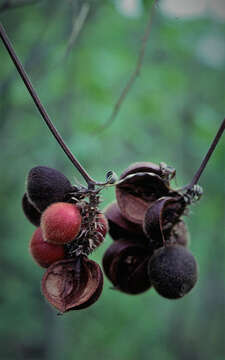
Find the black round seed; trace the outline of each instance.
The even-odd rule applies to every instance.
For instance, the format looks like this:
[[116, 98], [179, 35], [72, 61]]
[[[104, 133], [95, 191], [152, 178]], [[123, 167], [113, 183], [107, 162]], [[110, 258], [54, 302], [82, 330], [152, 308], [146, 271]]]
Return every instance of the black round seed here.
[[168, 246], [157, 249], [154, 254], [151, 258], [149, 262], [149, 268], [148, 268], [150, 280], [151, 280], [152, 284], [158, 293], [164, 297], [171, 299], [175, 299], [180, 298], [187, 294], [194, 286], [197, 280], [197, 265], [196, 261], [194, 257], [185, 247], [178, 245], [168, 245]]

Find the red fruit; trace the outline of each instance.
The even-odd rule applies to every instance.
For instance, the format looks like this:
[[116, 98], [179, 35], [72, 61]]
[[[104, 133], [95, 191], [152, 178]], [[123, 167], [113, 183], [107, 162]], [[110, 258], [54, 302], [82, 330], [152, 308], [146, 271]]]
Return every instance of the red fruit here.
[[41, 226], [43, 234], [44, 240], [50, 243], [57, 244], [64, 244], [72, 241], [78, 234], [80, 230], [82, 218], [79, 210], [76, 205], [68, 203], [62, 202], [57, 202], [59, 203], [54, 203], [47, 208], [43, 213], [41, 219]]
[[30, 250], [31, 254], [36, 262], [41, 266], [46, 268], [53, 263], [59, 260], [65, 259], [65, 255], [64, 246], [62, 245], [54, 245], [46, 242], [43, 238], [42, 232], [40, 227], [38, 227], [35, 231], [31, 239], [30, 244]]

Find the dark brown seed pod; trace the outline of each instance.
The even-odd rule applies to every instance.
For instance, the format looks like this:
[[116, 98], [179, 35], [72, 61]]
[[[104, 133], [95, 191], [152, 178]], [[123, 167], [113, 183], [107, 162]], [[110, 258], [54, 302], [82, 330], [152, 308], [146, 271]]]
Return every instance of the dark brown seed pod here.
[[144, 217], [145, 213], [150, 205], [157, 199], [163, 196], [167, 196], [170, 190], [168, 186], [160, 176], [152, 173], [137, 173], [130, 177], [126, 178], [123, 183], [116, 186], [116, 196], [119, 208], [122, 214], [125, 218], [131, 222], [138, 224], [142, 224]]
[[121, 174], [120, 179], [124, 178], [129, 175], [132, 174], [144, 172], [152, 173], [158, 175], [166, 181], [169, 182], [169, 180], [173, 179], [176, 174], [176, 170], [172, 167], [168, 166], [163, 162], [162, 161], [159, 165], [151, 162], [137, 162], [132, 164]]
[[[80, 310], [88, 307], [95, 303], [98, 299], [102, 293], [104, 280], [103, 273], [101, 270], [100, 266], [95, 262], [89, 259], [85, 258], [88, 263], [89, 270], [91, 274], [90, 274], [93, 280], [89, 282], [89, 287], [87, 287], [85, 291], [89, 291], [89, 298], [87, 301], [83, 302], [83, 301], [78, 305], [77, 305], [69, 310]], [[92, 293], [91, 297], [90, 295], [91, 291]]]
[[147, 172], [156, 174], [160, 176], [162, 175], [162, 170], [160, 166], [154, 163], [150, 162], [138, 162], [131, 164], [130, 166], [123, 171], [120, 177], [120, 179], [124, 178], [129, 175], [132, 174], [143, 172]]
[[143, 238], [144, 243], [148, 242], [144, 233], [141, 225], [135, 224], [127, 220], [122, 216], [119, 208], [117, 203], [113, 202], [105, 209], [104, 213], [108, 221], [109, 227], [109, 233], [113, 240], [117, 240], [123, 238], [127, 238], [132, 239], [130, 238], [138, 239], [138, 240]]
[[41, 212], [39, 211], [30, 203], [26, 193], [23, 196], [22, 201], [22, 205], [23, 211], [28, 220], [34, 225], [37, 226], [41, 225], [40, 224]]
[[163, 196], [167, 196], [170, 192], [169, 183], [169, 179], [175, 174], [175, 170], [168, 167], [162, 163], [159, 165], [149, 162], [141, 162], [132, 164], [124, 171], [120, 177], [120, 182], [116, 187], [116, 196], [119, 207], [122, 214], [127, 220], [136, 224], [142, 224], [145, 212], [150, 205], [152, 203], [157, 199]]
[[42, 211], [46, 209], [49, 205], [55, 202], [59, 202], [63, 201], [68, 193], [73, 191], [73, 188], [70, 182], [62, 173], [55, 169], [44, 166], [38, 166], [31, 169], [28, 175], [27, 182], [27, 191], [28, 199], [37, 210]]
[[153, 286], [160, 295], [167, 298], [171, 299], [175, 299], [180, 298], [187, 294], [194, 286], [197, 280], [197, 264], [195, 259], [193, 255], [185, 247], [177, 245], [170, 245], [158, 249], [154, 253], [149, 262], [149, 276]]
[[146, 247], [128, 240], [118, 240], [109, 247], [105, 253], [103, 259], [103, 266], [105, 273], [117, 290], [130, 294], [138, 294], [143, 292], [147, 290], [151, 287], [151, 283], [149, 279], [147, 270], [148, 268], [148, 261], [152, 254], [152, 251]]
[[172, 228], [180, 219], [180, 217], [184, 212], [186, 204], [181, 196], [174, 197], [163, 197], [155, 201], [148, 209], [145, 214], [143, 225], [143, 230], [146, 235], [150, 240], [155, 248], [161, 247], [166, 240], [170, 238]]
[[62, 313], [71, 310], [77, 310], [85, 308], [96, 302], [100, 295], [103, 287], [103, 275], [99, 265], [95, 262], [85, 257], [76, 257], [78, 258], [59, 261], [51, 265], [44, 274], [42, 281], [42, 290], [43, 294], [50, 304], [52, 305]]

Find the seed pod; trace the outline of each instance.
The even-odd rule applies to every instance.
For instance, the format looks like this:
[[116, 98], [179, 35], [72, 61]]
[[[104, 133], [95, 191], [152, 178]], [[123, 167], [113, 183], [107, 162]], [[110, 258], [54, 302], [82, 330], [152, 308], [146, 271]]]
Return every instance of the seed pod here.
[[159, 174], [162, 174], [160, 167], [154, 164], [150, 163], [139, 163], [142, 164], [150, 164], [145, 166], [137, 164], [132, 165], [126, 170], [121, 174], [120, 181], [123, 179], [125, 180], [116, 186], [116, 196], [117, 200], [121, 213], [127, 220], [136, 224], [142, 224], [145, 212], [150, 205], [157, 199], [161, 197], [169, 194], [170, 190], [167, 180], [163, 179]]
[[184, 212], [186, 204], [181, 196], [175, 197], [163, 197], [155, 201], [148, 209], [145, 214], [143, 224], [143, 228], [144, 232], [149, 239], [155, 248], [161, 247], [165, 242], [170, 237], [173, 226], [180, 220], [180, 217]]
[[108, 219], [109, 229], [109, 233], [113, 240], [117, 240], [122, 238], [137, 239], [142, 239], [143, 237], [143, 242], [148, 242], [148, 241], [145, 236], [141, 225], [135, 224], [127, 220], [122, 216], [118, 206], [116, 202], [113, 202], [106, 208], [104, 212], [107, 219]]
[[120, 179], [124, 178], [129, 175], [132, 174], [143, 172], [147, 172], [156, 174], [160, 176], [162, 175], [161, 167], [158, 165], [154, 163], [150, 162], [137, 162], [128, 166], [122, 173], [120, 177]]
[[62, 245], [56, 245], [48, 243], [44, 241], [41, 229], [39, 226], [35, 231], [31, 239], [29, 247], [32, 256], [39, 266], [46, 268], [57, 261], [65, 259], [66, 256], [64, 246]]
[[174, 177], [176, 173], [175, 169], [162, 162], [159, 165], [151, 162], [137, 162], [132, 164], [121, 174], [120, 179], [124, 178], [129, 175], [132, 174], [143, 172], [153, 173], [158, 175], [168, 181]]
[[33, 225], [38, 226], [40, 225], [41, 212], [36, 209], [29, 200], [26, 193], [24, 193], [22, 200], [22, 206], [24, 213], [27, 218]]
[[197, 265], [196, 261], [194, 257], [185, 247], [177, 245], [168, 245], [170, 246], [162, 247], [155, 251], [149, 262], [149, 276], [153, 286], [160, 295], [169, 299], [175, 299], [180, 298], [187, 294], [194, 286], [197, 280]]
[[104, 255], [103, 260], [103, 266], [105, 273], [117, 290], [130, 294], [138, 294], [143, 292], [147, 290], [151, 287], [151, 283], [149, 279], [147, 271], [149, 258], [152, 254], [152, 251], [146, 247], [128, 240], [118, 240], [111, 245], [107, 250]]
[[58, 203], [51, 204], [43, 213], [41, 217], [41, 226], [44, 238], [47, 242], [55, 244], [65, 244], [72, 241], [78, 234], [80, 230], [81, 226], [82, 218], [78, 207], [74, 204], [62, 202], [56, 202]]
[[48, 302], [61, 312], [63, 313], [70, 310], [77, 310], [85, 308], [96, 302], [100, 295], [103, 287], [103, 275], [99, 265], [95, 262], [85, 257], [78, 257], [75, 259], [71, 259], [59, 261], [51, 265], [44, 274], [42, 281], [42, 291]]
[[31, 169], [28, 175], [27, 182], [27, 192], [29, 200], [37, 210], [42, 211], [46, 209], [51, 203], [63, 201], [68, 193], [73, 191], [73, 188], [69, 181], [62, 173], [55, 169], [44, 166], [38, 166]]

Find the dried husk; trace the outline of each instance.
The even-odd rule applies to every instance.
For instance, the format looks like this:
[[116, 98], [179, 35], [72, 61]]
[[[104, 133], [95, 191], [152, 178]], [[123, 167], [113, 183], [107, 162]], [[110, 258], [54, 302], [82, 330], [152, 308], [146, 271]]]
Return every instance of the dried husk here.
[[140, 240], [139, 239], [145, 243], [148, 242], [144, 233], [141, 225], [133, 223], [125, 219], [122, 215], [119, 208], [117, 203], [113, 202], [105, 209], [104, 213], [108, 221], [109, 227], [109, 233], [113, 240], [117, 240], [123, 238], [136, 239]]
[[120, 179], [124, 178], [128, 175], [133, 174], [140, 172], [147, 172], [156, 174], [160, 176], [162, 175], [162, 170], [160, 166], [154, 163], [150, 162], [135, 162], [137, 163], [133, 163], [126, 168], [122, 173], [120, 177]]
[[62, 313], [71, 310], [76, 310], [87, 307], [94, 303], [100, 295], [103, 284], [103, 277], [101, 269], [97, 263], [85, 257], [76, 257], [78, 258], [59, 261], [51, 265], [44, 274], [42, 281], [42, 290], [43, 294], [51, 305], [52, 305]]
[[119, 208], [122, 214], [125, 218], [131, 222], [138, 224], [142, 224], [144, 217], [145, 213], [150, 205], [157, 199], [163, 196], [167, 196], [169, 194], [170, 190], [167, 183], [159, 175], [152, 173], [135, 173], [124, 180], [124, 182], [116, 186], [116, 196]]
[[[96, 289], [87, 301], [70, 309], [71, 310], [80, 310], [88, 307], [95, 303], [97, 301], [101, 294], [102, 293], [104, 280], [103, 273], [100, 268], [99, 265], [98, 267], [98, 285]], [[97, 265], [95, 262], [92, 263], [94, 263]], [[90, 264], [89, 265], [90, 267]], [[96, 269], [95, 270], [96, 272]]]
[[178, 196], [174, 198], [172, 197], [163, 197], [155, 201], [148, 209], [145, 214], [143, 225], [143, 229], [146, 235], [155, 248], [162, 247], [166, 240], [170, 238], [172, 229], [173, 229], [174, 225], [180, 221], [180, 218], [184, 212], [186, 205], [182, 196]]
[[103, 266], [105, 273], [117, 290], [130, 294], [138, 294], [143, 292], [147, 290], [151, 287], [151, 283], [148, 276], [148, 262], [152, 254], [152, 250], [146, 247], [128, 240], [121, 239], [111, 245], [107, 250], [104, 255], [103, 260]]

